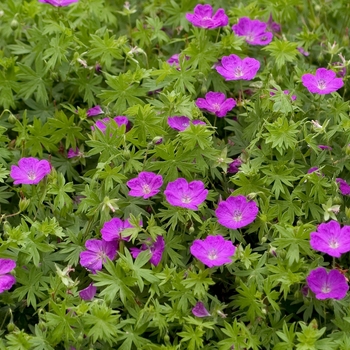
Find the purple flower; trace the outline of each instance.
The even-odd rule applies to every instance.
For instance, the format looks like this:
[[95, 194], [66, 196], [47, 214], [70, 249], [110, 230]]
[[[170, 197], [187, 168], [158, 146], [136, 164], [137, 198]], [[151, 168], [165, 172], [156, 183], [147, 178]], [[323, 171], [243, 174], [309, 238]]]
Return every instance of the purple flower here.
[[31, 157], [26, 158], [21, 158], [18, 163], [18, 166], [14, 165], [11, 166], [10, 176], [14, 179], [14, 185], [21, 184], [37, 184], [47, 175], [51, 172], [51, 167], [50, 163], [46, 160], [41, 160]]
[[[117, 116], [113, 118], [113, 120], [117, 123], [118, 127], [121, 127], [122, 125], [126, 125], [126, 131], [130, 130], [130, 123], [127, 117], [125, 116]], [[111, 119], [107, 117], [100, 120], [96, 121], [95, 125], [101, 132], [105, 133], [107, 126], [107, 125], [112, 119]], [[93, 125], [91, 128], [93, 130], [95, 129]]]
[[124, 230], [128, 228], [133, 228], [133, 226], [129, 223], [128, 219], [124, 221], [118, 218], [112, 218], [112, 219], [104, 223], [104, 224], [101, 230], [102, 239], [108, 242], [109, 242], [117, 240], [121, 240], [129, 241], [130, 237], [123, 237], [122, 232]]
[[83, 154], [77, 146], [75, 149], [75, 150], [72, 148], [69, 149], [67, 153], [67, 158], [71, 158], [84, 156], [83, 155]]
[[324, 94], [328, 94], [336, 91], [341, 88], [344, 84], [342, 79], [336, 77], [336, 73], [334, 71], [323, 68], [318, 68], [315, 75], [309, 73], [305, 74], [301, 77], [302, 83], [311, 93]]
[[350, 185], [344, 180], [340, 178], [336, 178], [336, 181], [339, 185], [339, 189], [342, 195], [350, 195]]
[[318, 226], [317, 231], [310, 234], [310, 244], [313, 249], [326, 253], [331, 256], [339, 258], [341, 254], [346, 253], [350, 251], [350, 226], [345, 226], [344, 225], [342, 229], [337, 221], [332, 220], [327, 223], [323, 223]]
[[306, 279], [309, 288], [315, 295], [317, 299], [322, 300], [329, 298], [335, 299], [339, 300], [345, 297], [349, 287], [347, 282], [345, 276], [341, 274], [338, 270], [331, 270], [328, 274], [326, 269], [322, 267], [318, 267], [310, 272]]
[[209, 112], [213, 113], [218, 117], [224, 117], [229, 111], [235, 107], [236, 101], [232, 98], [226, 99], [225, 93], [215, 92], [208, 92], [205, 96], [205, 98], [198, 98], [195, 103], [199, 108], [208, 110]]
[[138, 177], [132, 179], [127, 182], [127, 186], [131, 189], [128, 194], [131, 196], [138, 197], [142, 197], [146, 199], [155, 195], [159, 192], [159, 188], [163, 185], [163, 180], [161, 175], [157, 175], [152, 172], [146, 172], [144, 171], [139, 173]]
[[[168, 64], [177, 68], [178, 69], [180, 68], [180, 64], [179, 57], [180, 59], [180, 54], [175, 54], [171, 56], [167, 61]], [[189, 60], [190, 57], [186, 56], [185, 55], [185, 59], [188, 60]]]
[[192, 312], [194, 316], [199, 317], [204, 317], [211, 316], [207, 309], [205, 307], [203, 303], [201, 302], [197, 302], [195, 306], [192, 308]]
[[242, 195], [228, 197], [227, 201], [221, 201], [218, 205], [218, 207], [215, 212], [219, 223], [224, 226], [231, 229], [235, 229], [243, 227], [249, 224], [254, 221], [258, 213], [258, 207], [254, 201], [248, 201], [246, 197]]
[[194, 210], [198, 210], [198, 205], [204, 202], [208, 194], [208, 190], [206, 190], [202, 181], [193, 181], [188, 183], [186, 179], [182, 178], [178, 178], [178, 179], [168, 184], [164, 193], [168, 202], [172, 205], [190, 209]]
[[191, 22], [194, 26], [202, 28], [211, 29], [228, 25], [228, 17], [225, 13], [224, 9], [219, 8], [213, 16], [213, 9], [211, 5], [207, 4], [203, 5], [199, 4], [194, 8], [194, 14], [188, 13], [186, 15], [186, 19]]
[[186, 130], [190, 125], [191, 123], [194, 125], [199, 125], [197, 124], [206, 125], [206, 123], [202, 121], [198, 120], [193, 120], [191, 121], [188, 117], [184, 116], [175, 116], [173, 117], [168, 117], [168, 124], [171, 128], [175, 130], [182, 131]]
[[232, 54], [231, 55], [222, 57], [221, 61], [221, 65], [217, 65], [215, 68], [219, 74], [223, 76], [226, 81], [235, 80], [249, 80], [253, 79], [256, 75], [260, 67], [260, 63], [257, 59], [247, 57], [242, 59], [236, 55]]
[[102, 269], [102, 265], [106, 262], [108, 257], [111, 261], [116, 257], [118, 246], [118, 241], [114, 240], [109, 242], [104, 240], [92, 239], [86, 241], [85, 246], [87, 250], [80, 253], [80, 264], [89, 270], [93, 273]]
[[[298, 98], [297, 97], [296, 95], [291, 95], [291, 100], [294, 101]], [[289, 93], [289, 90], [285, 90], [282, 92], [286, 95], [289, 95], [290, 91]], [[274, 96], [275, 94], [276, 93], [271, 91], [270, 94], [270, 96]]]
[[56, 7], [62, 7], [70, 5], [70, 4], [78, 2], [80, 0], [37, 0], [42, 3], [46, 3], [52, 5]]
[[102, 109], [98, 104], [97, 106], [95, 106], [91, 108], [87, 111], [87, 117], [90, 117], [102, 114], [104, 113]]
[[309, 52], [305, 51], [302, 47], [298, 47], [297, 49], [301, 54], [305, 56], [309, 56]]
[[280, 32], [281, 28], [281, 26], [277, 23], [273, 21], [273, 18], [271, 12], [269, 18], [269, 19], [267, 23], [267, 29], [272, 31], [273, 32]]
[[325, 145], [318, 145], [318, 148], [322, 150], [332, 150], [332, 147]]
[[4, 259], [0, 258], [0, 293], [2, 293], [7, 290], [11, 289], [11, 288], [16, 282], [16, 281], [15, 277], [9, 274], [16, 266], [16, 262], [10, 259]]
[[191, 254], [199, 260], [210, 268], [214, 266], [220, 266], [227, 263], [231, 263], [231, 258], [234, 254], [236, 249], [232, 242], [228, 240], [226, 240], [220, 235], [215, 236], [209, 235], [203, 240], [198, 239], [193, 242], [190, 248]]
[[86, 301], [89, 301], [93, 299], [96, 293], [97, 289], [91, 282], [89, 285], [89, 286], [79, 292], [79, 294], [80, 298]]
[[267, 32], [267, 23], [263, 22], [259, 20], [252, 20], [247, 17], [243, 17], [239, 19], [237, 24], [232, 27], [233, 30], [236, 35], [245, 37], [246, 42], [252, 45], [266, 45], [270, 43], [274, 35], [270, 32]]
[[306, 172], [309, 174], [310, 174], [319, 170], [319, 168], [317, 167], [312, 167]]
[[161, 261], [163, 252], [165, 248], [165, 242], [162, 236], [157, 236], [157, 237], [156, 241], [152, 244], [150, 239], [146, 240], [148, 241], [142, 245], [141, 249], [135, 248], [130, 248], [131, 253], [134, 258], [138, 258], [137, 257], [141, 252], [147, 250], [148, 248], [151, 254], [150, 262], [155, 266], [157, 266], [160, 262]]
[[229, 173], [237, 173], [239, 170], [240, 165], [242, 164], [242, 160], [239, 158], [236, 159], [232, 162], [230, 163], [228, 168], [227, 171]]

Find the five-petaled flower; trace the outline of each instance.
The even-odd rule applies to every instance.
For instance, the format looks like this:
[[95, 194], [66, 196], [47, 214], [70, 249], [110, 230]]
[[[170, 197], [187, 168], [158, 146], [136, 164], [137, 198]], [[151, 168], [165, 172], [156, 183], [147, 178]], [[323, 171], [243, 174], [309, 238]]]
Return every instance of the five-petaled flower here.
[[315, 75], [309, 73], [305, 74], [301, 77], [302, 83], [311, 93], [324, 94], [328, 94], [334, 92], [343, 87], [344, 83], [342, 79], [336, 77], [336, 73], [334, 71], [323, 68], [318, 68]]
[[204, 188], [204, 183], [201, 181], [193, 181], [189, 183], [183, 178], [179, 178], [174, 181], [169, 183], [168, 184], [164, 193], [168, 202], [172, 205], [190, 209], [194, 210], [198, 210], [198, 205], [204, 202], [208, 194], [208, 190]]
[[237, 173], [239, 170], [239, 168], [242, 164], [242, 160], [240, 158], [236, 158], [234, 161], [229, 164], [227, 171], [229, 173]]
[[191, 254], [199, 260], [210, 268], [214, 266], [220, 266], [231, 262], [231, 258], [234, 254], [236, 249], [232, 242], [228, 240], [226, 240], [220, 235], [215, 236], [209, 235], [203, 240], [198, 239], [194, 241], [190, 248]]
[[62, 7], [70, 5], [70, 4], [78, 2], [80, 0], [39, 0], [39, 2], [44, 3], [46, 3], [56, 7]]
[[8, 273], [11, 272], [16, 266], [16, 262], [10, 259], [4, 259], [0, 258], [0, 293], [2, 293], [7, 290], [11, 289], [11, 288], [16, 282], [16, 281], [15, 277]]
[[147, 239], [146, 243], [142, 244], [141, 249], [137, 248], [130, 248], [131, 253], [134, 258], [138, 258], [137, 257], [142, 251], [144, 251], [148, 249], [151, 254], [150, 262], [155, 266], [157, 266], [160, 262], [161, 261], [163, 252], [165, 248], [165, 242], [163, 237], [158, 235], [156, 241], [152, 243], [151, 239]]
[[195, 103], [199, 108], [204, 109], [214, 114], [218, 117], [224, 117], [229, 111], [235, 107], [236, 101], [232, 98], [226, 99], [225, 93], [217, 92], [208, 92], [205, 96], [205, 98], [198, 98]]
[[322, 300], [329, 298], [338, 300], [343, 299], [346, 295], [349, 288], [348, 284], [345, 277], [342, 273], [337, 270], [332, 270], [328, 273], [324, 267], [318, 267], [310, 272], [306, 279], [309, 288], [315, 295], [317, 299]]
[[85, 246], [87, 250], [80, 253], [80, 264], [89, 270], [94, 273], [102, 269], [102, 265], [107, 261], [107, 258], [112, 260], [116, 257], [119, 240], [108, 241], [95, 239], [91, 239], [86, 241]]
[[198, 124], [202, 125], [206, 125], [206, 123], [200, 120], [193, 120], [191, 121], [188, 117], [184, 116], [176, 116], [172, 117], [168, 117], [168, 125], [173, 129], [179, 131], [183, 131], [187, 129], [190, 125], [191, 123], [194, 125], [198, 125]]
[[89, 301], [93, 299], [96, 293], [97, 289], [91, 282], [89, 285], [89, 286], [79, 292], [79, 294], [80, 298], [86, 301]]
[[229, 197], [226, 201], [221, 201], [218, 205], [218, 207], [215, 212], [219, 223], [224, 226], [231, 229], [235, 229], [243, 227], [249, 224], [254, 221], [258, 213], [258, 207], [254, 201], [248, 201], [246, 197], [241, 195]]
[[162, 176], [154, 173], [144, 171], [139, 173], [137, 177], [132, 179], [127, 182], [127, 186], [132, 190], [128, 191], [130, 196], [138, 197], [142, 197], [146, 199], [155, 195], [159, 192], [159, 188], [162, 186], [163, 182]]
[[51, 167], [50, 163], [46, 160], [40, 160], [36, 158], [32, 157], [22, 158], [18, 161], [18, 166], [14, 165], [11, 166], [10, 176], [14, 179], [14, 185], [21, 184], [37, 184], [47, 175], [51, 172]]
[[204, 317], [211, 316], [211, 315], [205, 307], [203, 303], [204, 302], [197, 302], [195, 306], [192, 308], [192, 312], [194, 316], [199, 317]]
[[235, 80], [249, 80], [253, 79], [256, 75], [260, 67], [260, 63], [257, 59], [247, 57], [242, 59], [238, 56], [234, 54], [230, 54], [232, 55], [222, 57], [220, 64], [217, 64], [215, 68], [219, 74], [223, 76], [226, 81]]
[[342, 195], [350, 195], [350, 185], [344, 180], [340, 178], [336, 178], [336, 181], [339, 185], [339, 189]]
[[125, 237], [122, 235], [122, 231], [128, 228], [133, 228], [133, 226], [129, 223], [128, 219], [124, 221], [118, 218], [112, 218], [112, 219], [104, 223], [104, 224], [101, 230], [101, 233], [103, 240], [110, 242], [110, 241], [121, 240], [121, 239], [127, 241], [131, 238], [129, 237]]
[[310, 234], [310, 244], [313, 249], [326, 253], [331, 256], [339, 258], [341, 254], [346, 253], [350, 251], [350, 226], [343, 226], [342, 229], [337, 221], [332, 220], [327, 223], [322, 223], [317, 227], [317, 231]]
[[263, 22], [259, 20], [253, 20], [247, 17], [243, 17], [239, 19], [238, 23], [232, 26], [233, 31], [236, 35], [245, 37], [246, 42], [252, 45], [266, 45], [270, 43], [273, 37], [272, 33], [267, 31], [267, 23]]
[[213, 10], [212, 6], [208, 4], [203, 5], [198, 3], [194, 9], [194, 14], [188, 13], [186, 15], [186, 19], [191, 22], [194, 26], [207, 29], [213, 29], [219, 27], [226, 26], [229, 20], [223, 8], [219, 8], [213, 16]]

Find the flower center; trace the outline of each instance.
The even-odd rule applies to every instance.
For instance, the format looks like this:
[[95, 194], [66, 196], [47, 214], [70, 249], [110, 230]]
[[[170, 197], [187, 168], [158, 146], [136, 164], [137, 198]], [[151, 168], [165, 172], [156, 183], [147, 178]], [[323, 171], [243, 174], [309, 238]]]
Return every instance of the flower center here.
[[210, 251], [209, 250], [208, 257], [210, 260], [214, 260], [217, 259], [218, 255], [217, 256], [217, 251], [218, 250], [214, 249]]
[[236, 67], [234, 71], [235, 78], [236, 77], [242, 77], [244, 74], [243, 70], [242, 72], [242, 67]]
[[249, 41], [254, 41], [255, 39], [254, 35], [252, 34], [250, 34], [246, 36], [246, 40]]
[[182, 123], [182, 126], [186, 128], [189, 126], [189, 123]]
[[220, 105], [221, 104], [215, 103], [211, 106], [213, 106], [213, 109], [217, 112], [218, 110], [219, 112], [221, 108]]
[[192, 199], [190, 196], [184, 195], [181, 200], [183, 204], [184, 203], [188, 204], [186, 203], [191, 203]]
[[31, 171], [28, 172], [27, 175], [30, 180], [35, 180], [36, 178], [36, 173], [35, 172], [31, 170]]
[[320, 90], [322, 90], [326, 89], [326, 84], [325, 80], [321, 79], [319, 81], [318, 79], [317, 86]]
[[103, 250], [102, 250], [98, 252], [97, 255], [99, 258], [100, 259], [104, 262], [106, 262], [107, 255], [106, 254]]
[[321, 290], [323, 293], [329, 293], [331, 291], [331, 287], [329, 285], [325, 284], [325, 286], [324, 284]]
[[339, 245], [338, 241], [334, 238], [332, 238], [329, 243], [329, 246], [334, 249], [336, 249], [340, 246]]
[[143, 186], [142, 184], [142, 190], [144, 194], [149, 194], [151, 191], [151, 189], [149, 185], [148, 184], [144, 184]]
[[234, 210], [233, 215], [233, 220], [237, 222], [241, 221], [242, 219], [242, 212], [239, 210]]

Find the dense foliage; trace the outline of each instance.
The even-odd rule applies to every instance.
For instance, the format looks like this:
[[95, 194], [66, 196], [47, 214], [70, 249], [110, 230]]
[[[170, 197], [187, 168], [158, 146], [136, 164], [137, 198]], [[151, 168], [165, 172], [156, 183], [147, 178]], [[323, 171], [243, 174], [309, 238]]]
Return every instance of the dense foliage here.
[[350, 299], [347, 280], [349, 262], [350, 188], [349, 47], [350, 3], [345, 0], [227, 0], [207, 1], [215, 10], [222, 8], [213, 19], [201, 14], [194, 0], [145, 0], [141, 1], [99, 0], [66, 1], [59, 6], [59, 0], [3, 0], [0, 5], [0, 253], [0, 349], [121, 349], [190, 349], [350, 350]]

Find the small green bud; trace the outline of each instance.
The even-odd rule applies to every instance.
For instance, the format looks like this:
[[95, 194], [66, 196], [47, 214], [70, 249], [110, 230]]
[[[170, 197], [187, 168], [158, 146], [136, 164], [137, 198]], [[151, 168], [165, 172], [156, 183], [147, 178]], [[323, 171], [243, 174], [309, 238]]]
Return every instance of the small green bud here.
[[4, 13], [4, 11], [2, 10], [0, 10], [0, 18], [3, 17]]
[[19, 24], [17, 20], [15, 19], [13, 19], [10, 24], [10, 26], [12, 30], [16, 30], [18, 28]]
[[189, 232], [192, 233], [196, 230], [194, 228], [192, 225], [189, 229]]
[[346, 217], [350, 219], [350, 208], [346, 207], [345, 210]]
[[19, 208], [21, 212], [25, 211], [29, 205], [30, 203], [30, 199], [24, 198], [22, 198], [19, 202]]
[[12, 322], [10, 322], [7, 326], [8, 333], [9, 332], [13, 332], [15, 329], [15, 324]]
[[17, 118], [11, 113], [8, 118], [8, 122], [12, 124], [15, 124], [17, 120]]

